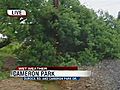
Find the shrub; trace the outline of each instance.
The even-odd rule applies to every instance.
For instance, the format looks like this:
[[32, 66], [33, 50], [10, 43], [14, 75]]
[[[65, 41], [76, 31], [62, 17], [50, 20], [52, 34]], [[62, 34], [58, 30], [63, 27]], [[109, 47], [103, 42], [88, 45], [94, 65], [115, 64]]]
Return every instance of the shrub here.
[[89, 49], [84, 49], [86, 50], [79, 53], [78, 52], [78, 57], [77, 60], [80, 61], [78, 62], [82, 64], [80, 65], [94, 65], [99, 62], [100, 58], [99, 60], [98, 55], [96, 52]]

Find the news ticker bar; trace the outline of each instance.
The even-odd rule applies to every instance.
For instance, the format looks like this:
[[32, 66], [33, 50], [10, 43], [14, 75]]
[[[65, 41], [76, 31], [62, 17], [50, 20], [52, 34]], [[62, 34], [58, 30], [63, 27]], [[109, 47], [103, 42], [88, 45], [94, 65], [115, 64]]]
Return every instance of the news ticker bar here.
[[11, 77], [90, 77], [91, 75], [91, 71], [87, 71], [73, 70], [74, 71], [68, 70], [12, 70], [10, 74]]
[[56, 66], [58, 67], [54, 66], [56, 67], [52, 66], [47, 67], [35, 66], [20, 66], [16, 67], [16, 70], [78, 70], [78, 67], [76, 66], [66, 67], [58, 66], [60, 67]]
[[80, 80], [80, 77], [23, 77], [23, 80]]

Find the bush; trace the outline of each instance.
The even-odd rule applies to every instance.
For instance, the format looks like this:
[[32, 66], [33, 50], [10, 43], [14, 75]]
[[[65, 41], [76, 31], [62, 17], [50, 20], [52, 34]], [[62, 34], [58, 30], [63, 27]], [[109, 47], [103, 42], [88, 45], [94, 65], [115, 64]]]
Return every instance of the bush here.
[[0, 80], [7, 79], [9, 77], [9, 73], [7, 72], [0, 72]]
[[86, 66], [90, 65], [94, 65], [99, 62], [100, 58], [98, 58], [99, 55], [94, 51], [93, 51], [89, 49], [85, 49], [85, 51], [78, 53], [78, 59], [76, 60], [80, 61], [78, 62], [82, 64], [80, 65], [88, 65]]
[[63, 56], [59, 56], [59, 60], [61, 61], [60, 66], [74, 66], [79, 65], [80, 67], [80, 63], [78, 63], [76, 59], [68, 54], [65, 54], [64, 58]]

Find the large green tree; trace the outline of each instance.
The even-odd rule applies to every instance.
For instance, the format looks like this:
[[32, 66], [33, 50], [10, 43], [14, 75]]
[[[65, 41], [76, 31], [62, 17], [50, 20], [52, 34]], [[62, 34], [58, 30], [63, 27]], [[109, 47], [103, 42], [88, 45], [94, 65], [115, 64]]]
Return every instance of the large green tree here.
[[[13, 53], [15, 53], [18, 58], [22, 60], [18, 64], [25, 65], [69, 65], [84, 64], [88, 65], [96, 63], [99, 59], [108, 58], [119, 58], [120, 56], [120, 32], [119, 21], [118, 21], [110, 15], [101, 11], [99, 13], [99, 17], [93, 10], [89, 9], [84, 6], [80, 4], [79, 0], [60, 0], [60, 4], [59, 8], [55, 8], [53, 4], [53, 0], [19, 0], [16, 5], [16, 0], [1, 0], [0, 3], [2, 7], [0, 10], [0, 23], [0, 33], [5, 35], [8, 37], [5, 44], [2, 41], [0, 47], [3, 47], [8, 45], [11, 43], [15, 42], [19, 43], [19, 48], [15, 49]], [[23, 24], [19, 22], [19, 18], [15, 18], [7, 16], [6, 11], [6, 10], [10, 9], [14, 9], [23, 9], [27, 11], [28, 15], [26, 20]]]

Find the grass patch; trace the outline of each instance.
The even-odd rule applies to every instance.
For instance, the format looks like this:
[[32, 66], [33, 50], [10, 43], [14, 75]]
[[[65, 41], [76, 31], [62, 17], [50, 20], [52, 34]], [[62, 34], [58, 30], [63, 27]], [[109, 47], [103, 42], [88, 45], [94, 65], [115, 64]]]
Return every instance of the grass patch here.
[[5, 72], [0, 72], [0, 80], [6, 79], [10, 77], [10, 75], [8, 71], [3, 71]]

